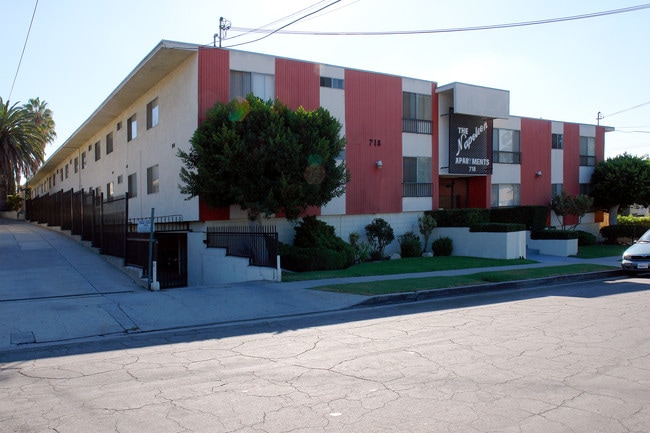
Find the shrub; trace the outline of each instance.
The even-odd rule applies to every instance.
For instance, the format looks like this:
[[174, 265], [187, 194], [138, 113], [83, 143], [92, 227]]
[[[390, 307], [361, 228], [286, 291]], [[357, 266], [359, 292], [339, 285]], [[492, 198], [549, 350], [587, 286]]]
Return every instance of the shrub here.
[[16, 195], [8, 195], [7, 198], [7, 208], [11, 211], [17, 211], [21, 210], [22, 206], [22, 197], [18, 194], [14, 194]]
[[370, 255], [370, 248], [368, 244], [364, 242], [359, 242], [360, 238], [360, 234], [357, 232], [351, 232], [349, 235], [349, 240], [355, 252], [355, 261], [360, 263], [365, 261], [369, 259]]
[[476, 224], [470, 227], [470, 232], [508, 232], [525, 231], [526, 229], [525, 224], [511, 223], [503, 223], [491, 222], [489, 223], [484, 223]]
[[576, 233], [578, 233], [578, 245], [581, 246], [595, 245], [597, 243], [597, 239], [596, 236], [591, 233], [584, 231], [578, 231], [577, 229]]
[[422, 251], [422, 247], [419, 236], [411, 231], [399, 236], [400, 249], [400, 253], [403, 258], [412, 257], [417, 257], [421, 256]]
[[573, 230], [539, 230], [531, 233], [531, 239], [540, 240], [558, 240], [577, 239], [579, 236], [577, 232]]
[[438, 227], [470, 227], [473, 225], [480, 223], [489, 222], [490, 209], [484, 209], [468, 208], [466, 209], [445, 209], [425, 212], [425, 214], [430, 215], [436, 220]]
[[293, 247], [282, 243], [280, 251], [282, 258], [282, 264], [284, 268], [294, 271], [306, 271], [340, 269], [346, 268], [353, 264], [355, 259], [355, 251], [352, 245], [348, 244], [335, 234], [335, 229], [331, 226], [313, 216], [303, 217], [301, 224], [295, 227], [296, 234]]
[[435, 256], [450, 256], [453, 250], [453, 243], [451, 238], [447, 237], [442, 237], [435, 240], [432, 245], [432, 249]]
[[535, 231], [538, 230], [542, 230], [546, 225], [549, 214], [549, 206], [515, 206], [513, 207], [503, 207], [490, 209], [490, 214], [489, 221], [493, 222], [514, 223], [524, 224], [527, 230]]
[[384, 255], [384, 248], [394, 240], [394, 233], [392, 228], [388, 222], [381, 218], [375, 218], [372, 222], [365, 227], [366, 234], [371, 250], [371, 257], [374, 259], [382, 259]]
[[600, 229], [600, 233], [606, 240], [605, 242], [609, 244], [616, 244], [619, 238], [624, 238], [637, 239], [646, 231], [650, 228], [650, 224], [646, 225], [640, 224], [618, 224], [603, 227]]

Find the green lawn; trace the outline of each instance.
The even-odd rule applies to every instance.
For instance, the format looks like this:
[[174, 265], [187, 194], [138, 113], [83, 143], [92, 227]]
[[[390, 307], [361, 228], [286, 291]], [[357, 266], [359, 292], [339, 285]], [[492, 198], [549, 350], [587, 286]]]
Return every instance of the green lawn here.
[[615, 267], [591, 264], [574, 264], [569, 265], [511, 270], [505, 271], [483, 272], [459, 276], [446, 276], [402, 279], [394, 280], [332, 285], [324, 285], [313, 289], [335, 292], [355, 294], [368, 296], [455, 287], [491, 283], [513, 281], [590, 272], [619, 269]]
[[336, 270], [293, 273], [283, 273], [282, 280], [286, 282], [352, 277], [382, 275], [401, 274], [461, 269], [516, 265], [536, 263], [532, 260], [520, 259], [513, 259], [509, 260], [451, 256], [442, 256], [430, 258], [422, 257], [374, 262], [369, 262], [352, 266], [346, 269]]
[[629, 246], [621, 245], [613, 245], [600, 244], [596, 245], [584, 246], [579, 247], [578, 253], [575, 257], [587, 259], [593, 258], [597, 258], [618, 256], [620, 257], [624, 251]]

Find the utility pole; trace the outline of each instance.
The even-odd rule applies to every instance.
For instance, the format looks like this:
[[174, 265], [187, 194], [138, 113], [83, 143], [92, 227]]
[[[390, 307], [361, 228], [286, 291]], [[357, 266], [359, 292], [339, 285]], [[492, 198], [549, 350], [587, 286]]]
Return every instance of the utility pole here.
[[597, 114], [597, 125], [601, 124], [600, 123], [600, 120], [604, 119], [604, 115], [599, 111]]
[[222, 44], [222, 40], [225, 39], [227, 31], [231, 28], [231, 22], [223, 17], [220, 17], [219, 22], [219, 33], [214, 35], [214, 45], [216, 48], [216, 43], [217, 37], [219, 40], [219, 48], [221, 48]]

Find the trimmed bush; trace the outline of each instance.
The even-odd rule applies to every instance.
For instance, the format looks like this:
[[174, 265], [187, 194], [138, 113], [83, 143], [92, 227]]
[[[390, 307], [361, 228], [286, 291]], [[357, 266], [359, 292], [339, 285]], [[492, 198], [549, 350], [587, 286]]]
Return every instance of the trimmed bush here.
[[490, 209], [485, 209], [467, 208], [465, 209], [447, 209], [430, 211], [426, 211], [424, 215], [430, 215], [437, 221], [437, 227], [470, 227], [476, 224], [489, 222]]
[[442, 237], [435, 240], [432, 245], [432, 249], [435, 256], [450, 256], [453, 250], [453, 242], [451, 238], [447, 237]]
[[605, 243], [612, 244], [617, 244], [619, 238], [626, 238], [637, 239], [650, 228], [650, 224], [619, 224], [602, 227], [600, 231], [601, 236], [606, 239]]
[[549, 215], [549, 206], [516, 206], [514, 207], [494, 208], [490, 209], [490, 214], [489, 221], [493, 222], [512, 223], [517, 223], [524, 224], [527, 230], [535, 231], [544, 229], [546, 225]]
[[573, 230], [541, 230], [539, 231], [531, 232], [531, 239], [538, 240], [559, 240], [578, 239], [579, 236], [577, 232]]
[[489, 223], [483, 223], [474, 225], [470, 227], [470, 232], [510, 232], [525, 231], [527, 227], [523, 224], [511, 223], [501, 223], [491, 222]]
[[301, 224], [295, 227], [296, 234], [293, 246], [280, 244], [280, 252], [282, 259], [282, 266], [286, 269], [298, 272], [305, 271], [343, 269], [353, 265], [355, 258], [355, 251], [352, 246], [336, 236], [334, 227], [329, 225], [313, 216], [303, 217]]
[[578, 233], [578, 245], [581, 246], [595, 245], [597, 242], [597, 240], [596, 236], [589, 232], [576, 230], [576, 233]]
[[420, 239], [418, 235], [411, 231], [399, 236], [400, 249], [400, 253], [402, 258], [413, 257], [417, 257], [421, 256], [422, 249], [422, 245]]

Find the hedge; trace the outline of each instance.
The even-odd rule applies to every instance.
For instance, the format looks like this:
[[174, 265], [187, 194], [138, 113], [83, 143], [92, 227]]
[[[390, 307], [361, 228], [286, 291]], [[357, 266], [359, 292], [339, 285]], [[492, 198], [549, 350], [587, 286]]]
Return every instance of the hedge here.
[[548, 240], [552, 239], [554, 240], [558, 240], [579, 239], [579, 233], [573, 230], [540, 230], [538, 231], [531, 232], [531, 239], [536, 240]]
[[601, 236], [606, 239], [606, 243], [616, 244], [619, 238], [630, 238], [637, 239], [650, 228], [650, 224], [618, 224], [616, 225], [611, 225], [603, 227], [600, 230]]
[[487, 223], [476, 224], [470, 227], [470, 232], [510, 232], [525, 231], [527, 227], [523, 224], [513, 223], [504, 223], [491, 222]]
[[523, 224], [526, 230], [541, 230], [546, 227], [550, 209], [545, 206], [517, 206], [513, 207], [486, 209], [478, 208], [446, 209], [430, 211], [424, 213], [430, 215], [436, 220], [438, 227], [471, 227], [478, 224], [487, 223], [510, 223]]

